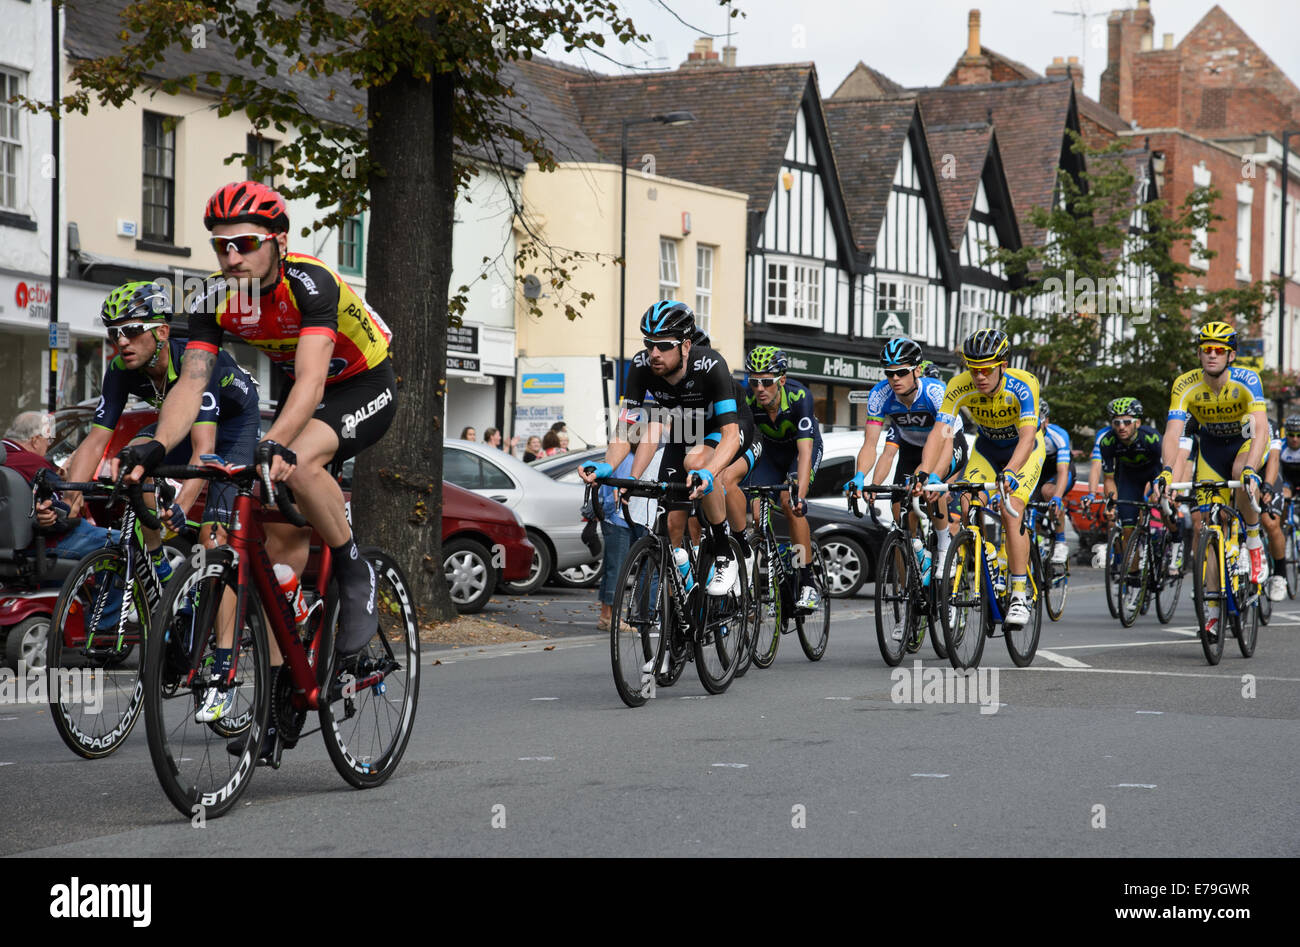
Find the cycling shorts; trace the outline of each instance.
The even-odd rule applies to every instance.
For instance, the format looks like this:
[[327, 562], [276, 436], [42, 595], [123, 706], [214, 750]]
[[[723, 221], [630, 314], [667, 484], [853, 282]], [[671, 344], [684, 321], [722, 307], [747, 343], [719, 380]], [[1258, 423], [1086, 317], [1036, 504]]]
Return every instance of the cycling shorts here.
[[[688, 452], [699, 447], [707, 447], [711, 453], [715, 451], [721, 439], [721, 432], [712, 432], [706, 436], [700, 445], [687, 444], [675, 436], [665, 448], [660, 466], [661, 480], [665, 482], [686, 483], [685, 457]], [[752, 418], [739, 413], [736, 420], [740, 438], [740, 444], [723, 469], [740, 460], [745, 460], [748, 470], [752, 468], [763, 447], [755, 438], [755, 428]]]
[[[900, 441], [892, 484], [900, 485], [920, 466], [924, 447], [920, 445], [914, 445]], [[953, 450], [951, 459], [946, 472], [941, 474], [942, 480], [949, 481], [965, 467], [968, 460], [966, 439], [958, 433], [952, 438]]]
[[[326, 386], [313, 418], [325, 422], [339, 437], [339, 447], [332, 459], [340, 462], [350, 459], [378, 441], [388, 429], [396, 413], [396, 380], [391, 358], [387, 358], [377, 366]], [[276, 417], [287, 401], [294, 384], [290, 381], [281, 398]]]
[[[981, 436], [976, 441], [963, 475], [964, 480], [976, 482], [992, 482], [1006, 467], [1014, 452], [1016, 441], [1006, 447]], [[1028, 459], [1018, 473], [1019, 486], [1011, 496], [1026, 504], [1036, 487], [1047, 454], [1042, 433], [1038, 432], [1035, 437], [1034, 448]]]
[[[1218, 438], [1201, 432], [1199, 439], [1199, 454], [1196, 461], [1194, 479], [1199, 480], [1231, 480], [1236, 459], [1248, 451], [1251, 442], [1242, 437], [1228, 438]], [[1211, 493], [1217, 493], [1220, 501], [1226, 504], [1231, 502], [1229, 489], [1215, 491], [1203, 491], [1198, 493], [1197, 500], [1204, 506], [1209, 502]]]
[[[252, 465], [259, 434], [259, 413], [254, 410], [247, 410], [237, 415], [225, 417], [217, 426], [217, 435], [214, 451], [227, 464], [241, 466]], [[226, 527], [230, 524], [237, 487], [231, 482], [208, 482], [201, 523], [218, 523]], [[165, 456], [163, 463], [167, 465], [188, 465], [193, 457], [193, 448], [189, 436]], [[156, 430], [156, 423], [139, 431], [135, 439], [153, 437]]]
[[[796, 444], [788, 444], [776, 445], [769, 442], [764, 445], [762, 453], [753, 467], [745, 485], [763, 486], [783, 484], [790, 476], [798, 476], [798, 450]], [[814, 444], [810, 465], [809, 486], [813, 482], [822, 457], [822, 442], [818, 439]]]

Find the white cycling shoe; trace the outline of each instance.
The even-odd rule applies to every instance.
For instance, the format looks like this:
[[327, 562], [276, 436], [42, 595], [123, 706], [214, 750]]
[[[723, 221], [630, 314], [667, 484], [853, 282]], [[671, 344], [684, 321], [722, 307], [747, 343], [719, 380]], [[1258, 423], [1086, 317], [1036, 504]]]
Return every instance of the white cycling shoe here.
[[1287, 586], [1286, 581], [1281, 575], [1274, 575], [1269, 578], [1267, 585], [1267, 595], [1269, 600], [1273, 602], [1283, 601], [1287, 594]]
[[1022, 593], [1013, 593], [1009, 605], [1003, 624], [1006, 629], [1019, 629], [1025, 626], [1030, 618], [1030, 611], [1026, 595]]
[[716, 557], [712, 574], [707, 586], [707, 594], [711, 596], [722, 596], [728, 594], [736, 584], [739, 576], [739, 565], [733, 554], [728, 552]]

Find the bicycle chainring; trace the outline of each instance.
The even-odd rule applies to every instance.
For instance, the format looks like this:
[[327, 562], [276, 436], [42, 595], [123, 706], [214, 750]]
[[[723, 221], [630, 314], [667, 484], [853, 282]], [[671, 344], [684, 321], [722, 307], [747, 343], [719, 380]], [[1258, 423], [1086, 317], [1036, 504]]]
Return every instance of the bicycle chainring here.
[[271, 691], [271, 710], [272, 720], [283, 747], [287, 749], [293, 748], [296, 744], [307, 715], [305, 710], [296, 710], [293, 705], [293, 697], [294, 689], [292, 676], [284, 664], [275, 669]]

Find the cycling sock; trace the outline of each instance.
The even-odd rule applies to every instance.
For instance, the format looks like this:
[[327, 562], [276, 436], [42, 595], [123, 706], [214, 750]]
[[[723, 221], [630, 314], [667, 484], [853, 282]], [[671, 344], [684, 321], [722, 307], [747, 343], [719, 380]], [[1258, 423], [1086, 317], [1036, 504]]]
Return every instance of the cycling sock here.
[[798, 571], [799, 583], [802, 586], [812, 585], [809, 567], [800, 567]]
[[1281, 575], [1285, 574], [1286, 564], [1285, 558], [1278, 558], [1274, 557], [1272, 560], [1274, 573], [1276, 575]]
[[369, 562], [360, 556], [353, 538], [349, 537], [347, 543], [333, 548], [339, 585], [341, 610], [336, 649], [342, 655], [349, 656], [361, 650], [378, 630], [378, 615], [376, 609], [376, 578]]
[[216, 648], [214, 651], [214, 663], [213, 674], [214, 678], [220, 680], [226, 677], [230, 669], [232, 661], [233, 649], [229, 648]]
[[952, 539], [951, 534], [946, 530], [939, 530], [936, 535], [936, 552], [939, 562], [945, 561]]
[[1055, 535], [1055, 542], [1065, 542], [1066, 537], [1064, 531], [1057, 531]]
[[1027, 574], [1016, 575], [1014, 574], [1010, 576], [1010, 586], [1013, 593], [1027, 594]]
[[709, 523], [710, 538], [715, 542], [715, 548], [721, 549], [725, 549], [727, 545], [728, 524], [725, 519], [721, 522], [716, 524]]
[[747, 557], [752, 554], [752, 550], [747, 538], [743, 532], [734, 532], [731, 534], [735, 537], [740, 548], [742, 555]]
[[1246, 529], [1246, 536], [1248, 540], [1259, 540], [1259, 523], [1254, 524], [1247, 524]]

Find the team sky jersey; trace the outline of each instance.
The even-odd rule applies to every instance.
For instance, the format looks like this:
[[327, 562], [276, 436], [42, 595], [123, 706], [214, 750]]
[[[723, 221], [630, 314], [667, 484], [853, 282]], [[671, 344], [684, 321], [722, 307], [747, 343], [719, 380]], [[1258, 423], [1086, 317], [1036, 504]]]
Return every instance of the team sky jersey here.
[[674, 429], [682, 430], [685, 443], [699, 444], [707, 434], [718, 430], [726, 424], [738, 422], [737, 387], [722, 356], [710, 348], [692, 346], [687, 369], [678, 385], [672, 385], [651, 370], [647, 351], [642, 350], [634, 356], [627, 380], [625, 405], [630, 417], [643, 405], [652, 404], [671, 413]]
[[1300, 487], [1300, 447], [1292, 448], [1287, 445], [1285, 440], [1281, 440], [1278, 447], [1279, 453], [1279, 467], [1282, 480], [1294, 488]]
[[1245, 437], [1245, 425], [1253, 411], [1268, 409], [1258, 374], [1252, 370], [1233, 366], [1228, 370], [1231, 375], [1217, 394], [1212, 391], [1200, 368], [1180, 375], [1173, 385], [1168, 418], [1186, 421], [1189, 417], [1200, 421], [1200, 434], [1226, 440]]
[[338, 274], [314, 257], [293, 252], [285, 254], [279, 277], [271, 288], [262, 290], [257, 299], [245, 299], [218, 273], [208, 277], [204, 287], [190, 300], [190, 347], [215, 353], [226, 331], [264, 352], [291, 377], [299, 336], [321, 335], [334, 342], [325, 385], [349, 378], [381, 364], [388, 356], [391, 333], [385, 323]]
[[[133, 395], [157, 408], [161, 407], [164, 397], [178, 379], [185, 345], [177, 340], [169, 340], [170, 357], [165, 385], [159, 393], [144, 371], [127, 369], [120, 355], [111, 361], [103, 378], [102, 393], [93, 420], [93, 426], [112, 431], [120, 418], [129, 396]], [[217, 424], [223, 419], [234, 417], [247, 410], [258, 412], [258, 394], [251, 377], [238, 365], [230, 354], [222, 350], [217, 353], [216, 367], [203, 394], [196, 424]]]
[[820, 427], [814, 413], [814, 400], [809, 390], [799, 382], [787, 377], [784, 386], [777, 385], [780, 394], [775, 419], [770, 415], [767, 408], [757, 403], [755, 395], [746, 394], [746, 403], [753, 415], [756, 430], [764, 442], [772, 445], [791, 446], [802, 440], [812, 440], [816, 446], [821, 444]]
[[1055, 476], [1056, 465], [1071, 462], [1071, 442], [1068, 433], [1060, 426], [1049, 423], [1043, 427], [1044, 440], [1046, 451], [1045, 469], [1050, 470], [1051, 475]]
[[1158, 430], [1148, 425], [1139, 426], [1137, 433], [1129, 444], [1124, 444], [1109, 425], [1098, 432], [1092, 453], [1092, 459], [1101, 461], [1103, 472], [1113, 475], [1119, 467], [1127, 471], [1141, 471], [1153, 474], [1158, 473], [1161, 463], [1162, 440]]
[[1026, 427], [1038, 428], [1039, 385], [1036, 377], [1023, 370], [1007, 367], [1002, 369], [1002, 380], [998, 387], [987, 396], [979, 392], [969, 371], [955, 375], [947, 384], [941, 406], [935, 420], [955, 427], [959, 409], [965, 408], [976, 426], [979, 436], [994, 442], [997, 446], [1009, 449], [1013, 447], [1018, 438], [1020, 429]]
[[[923, 447], [943, 404], [945, 385], [940, 379], [921, 377], [911, 405], [906, 405], [893, 391], [887, 379], [874, 385], [868, 399], [866, 425], [883, 425], [885, 419], [889, 418], [892, 424], [886, 442]], [[954, 434], [961, 431], [961, 421], [958, 416], [952, 423]]]

